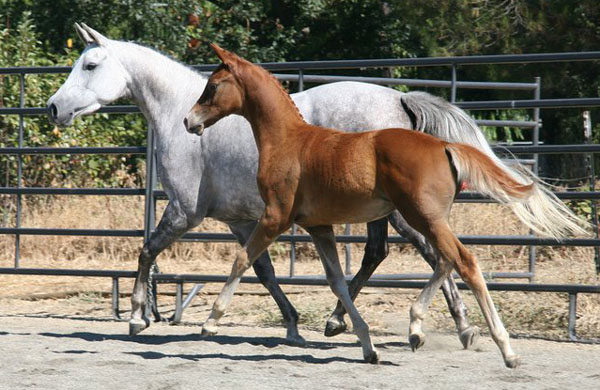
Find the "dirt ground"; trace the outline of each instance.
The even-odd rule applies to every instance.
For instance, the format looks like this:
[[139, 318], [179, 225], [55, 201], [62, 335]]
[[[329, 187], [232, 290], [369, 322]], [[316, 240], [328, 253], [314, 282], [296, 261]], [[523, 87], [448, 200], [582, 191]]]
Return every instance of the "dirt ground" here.
[[[464, 389], [533, 389], [600, 389], [600, 344], [591, 345], [567, 342], [568, 298], [567, 294], [502, 292], [491, 293], [516, 350], [523, 358], [523, 366], [516, 370], [505, 369], [496, 346], [492, 343], [477, 304], [469, 292], [462, 291], [471, 322], [484, 330], [475, 350], [463, 351], [441, 292], [436, 295], [424, 324], [427, 339], [424, 348], [413, 354], [407, 345], [408, 311], [419, 290], [365, 288], [357, 298], [356, 306], [370, 326], [383, 361], [376, 367], [362, 363], [362, 353], [355, 336], [348, 332], [331, 340], [322, 336], [324, 324], [336, 301], [328, 287], [281, 286], [300, 314], [300, 332], [309, 342], [305, 348], [286, 346], [278, 308], [261, 285], [241, 284], [223, 321], [219, 335], [204, 340], [198, 335], [222, 284], [207, 284], [185, 312], [183, 325], [174, 326], [158, 322], [135, 338], [128, 337], [128, 323], [111, 320], [110, 278], [47, 277], [0, 274], [0, 389], [40, 388], [45, 389], [94, 388], [160, 389], [217, 388], [335, 388], [352, 389], [375, 388], [443, 389], [459, 386]], [[21, 241], [21, 267], [135, 270], [141, 243], [139, 239], [117, 238], [22, 236]], [[131, 220], [141, 223], [140, 206], [133, 201], [73, 199], [27, 212], [24, 226], [78, 228], [131, 228]], [[237, 243], [177, 243], [157, 259], [163, 273], [228, 274]], [[599, 284], [600, 278], [594, 271], [594, 251], [590, 248], [539, 247], [537, 252], [536, 282]], [[460, 234], [521, 234], [527, 231], [494, 205], [456, 205], [452, 224]], [[485, 271], [527, 271], [527, 247], [470, 246]], [[580, 337], [600, 340], [600, 294], [578, 295], [577, 332]], [[431, 272], [410, 246], [390, 245], [390, 255], [376, 272], [383, 274]], [[311, 244], [297, 244], [296, 276], [324, 273]], [[277, 275], [289, 274], [289, 246], [277, 243], [269, 248]], [[174, 285], [159, 285], [161, 311], [166, 318], [172, 314]], [[14, 240], [0, 239], [0, 267], [13, 267]], [[122, 318], [129, 318], [132, 280], [120, 280]], [[363, 245], [352, 245], [352, 273], [358, 271]], [[200, 231], [227, 231], [223, 225], [206, 220]], [[364, 226], [357, 226], [355, 233], [364, 233]], [[339, 245], [340, 256], [344, 256], [345, 245]]]
[[381, 354], [381, 363], [375, 366], [362, 363], [360, 348], [353, 335], [347, 333], [328, 340], [319, 332], [303, 329], [302, 333], [309, 343], [304, 348], [286, 345], [280, 328], [223, 325], [219, 335], [204, 339], [199, 336], [199, 323], [171, 326], [159, 322], [134, 338], [127, 336], [127, 324], [102, 317], [70, 316], [64, 317], [39, 314], [20, 315], [2, 314], [0, 318], [0, 367], [2, 389], [73, 389], [77, 388], [104, 389], [187, 389], [199, 387], [209, 389], [331, 389], [392, 389], [399, 388], [422, 389], [563, 389], [567, 388], [600, 389], [600, 372], [598, 364], [600, 345], [587, 345], [528, 339], [512, 339], [513, 346], [523, 357], [523, 365], [514, 370], [504, 368], [499, 352], [489, 337], [482, 337], [474, 350], [463, 350], [455, 336], [429, 332], [426, 344], [414, 354], [406, 343], [406, 324], [392, 321], [387, 334], [375, 334], [374, 341]]

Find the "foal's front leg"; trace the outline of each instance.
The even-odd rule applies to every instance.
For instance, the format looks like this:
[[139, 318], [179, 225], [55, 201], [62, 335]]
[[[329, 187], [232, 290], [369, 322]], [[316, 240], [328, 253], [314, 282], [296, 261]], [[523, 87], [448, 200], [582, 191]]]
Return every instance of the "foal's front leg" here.
[[[360, 269], [350, 282], [349, 291], [353, 302], [361, 290], [378, 266], [388, 255], [389, 249], [387, 241], [388, 233], [387, 231], [388, 227], [387, 218], [374, 221], [367, 223], [367, 242], [365, 247]], [[326, 323], [324, 334], [328, 337], [332, 337], [345, 331], [347, 327], [344, 317], [346, 312], [342, 303], [338, 300], [335, 309]]]
[[231, 301], [234, 293], [244, 273], [278, 236], [290, 227], [290, 223], [284, 223], [277, 217], [282, 214], [273, 211], [271, 207], [267, 206], [265, 212], [244, 247], [238, 251], [230, 274], [218, 297], [214, 303], [210, 316], [204, 324], [202, 331], [202, 335], [212, 335], [217, 333], [219, 319], [223, 316]]
[[[298, 314], [295, 308], [290, 302], [278, 283], [268, 251], [264, 251], [253, 264], [254, 271], [261, 282], [268, 290], [278, 306], [282, 314], [287, 330], [286, 338], [291, 344], [302, 345], [306, 344], [305, 339], [299, 334], [297, 325], [298, 321]], [[238, 240], [244, 246], [257, 225], [257, 221], [242, 221], [229, 224], [231, 230]]]
[[333, 232], [332, 226], [320, 226], [316, 227], [306, 228], [311, 236], [318, 251], [326, 273], [327, 279], [332, 290], [337, 297], [342, 303], [351, 318], [354, 330], [360, 340], [362, 346], [364, 359], [369, 363], [378, 363], [379, 359], [379, 355], [370, 338], [368, 324], [363, 320], [355, 306], [350, 295], [339, 260], [336, 247], [335, 236]]

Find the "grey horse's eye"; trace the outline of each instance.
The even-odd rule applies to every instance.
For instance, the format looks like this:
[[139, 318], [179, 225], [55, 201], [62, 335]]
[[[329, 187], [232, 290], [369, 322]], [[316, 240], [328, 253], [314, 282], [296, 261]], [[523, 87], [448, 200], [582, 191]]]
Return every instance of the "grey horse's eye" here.
[[90, 71], [94, 70], [97, 66], [97, 64], [91, 63], [90, 63], [85, 66], [85, 70]]

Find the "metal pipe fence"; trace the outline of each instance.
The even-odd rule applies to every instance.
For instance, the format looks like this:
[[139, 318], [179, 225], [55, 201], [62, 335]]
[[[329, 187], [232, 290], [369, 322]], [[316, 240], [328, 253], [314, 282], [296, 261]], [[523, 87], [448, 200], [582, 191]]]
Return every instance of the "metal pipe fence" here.
[[[146, 146], [66, 148], [24, 147], [24, 116], [46, 115], [45, 107], [25, 107], [26, 75], [68, 73], [70, 67], [22, 67], [18, 68], [0, 68], [0, 75], [18, 75], [20, 84], [19, 107], [0, 107], [0, 115], [19, 115], [19, 130], [17, 147], [0, 147], [0, 155], [17, 155], [17, 187], [0, 187], [0, 194], [10, 194], [16, 197], [16, 227], [0, 227], [0, 235], [15, 235], [14, 268], [0, 268], [0, 274], [19, 274], [93, 276], [113, 277], [113, 292], [118, 294], [118, 278], [133, 276], [129, 271], [35, 269], [20, 268], [20, 236], [25, 235], [66, 235], [89, 236], [140, 237], [148, 238], [155, 226], [156, 200], [166, 199], [164, 192], [156, 189], [157, 183], [152, 129], [148, 129]], [[341, 81], [357, 81], [388, 85], [447, 88], [451, 89], [450, 100], [465, 110], [532, 109], [532, 121], [498, 120], [478, 120], [480, 126], [508, 126], [532, 129], [532, 145], [500, 147], [493, 148], [497, 152], [533, 155], [533, 169], [537, 173], [537, 155], [545, 153], [600, 153], [600, 145], [541, 145], [539, 138], [539, 109], [544, 108], [600, 107], [600, 98], [540, 99], [541, 82], [538, 77], [532, 83], [488, 82], [461, 81], [457, 79], [457, 67], [484, 64], [514, 64], [571, 61], [600, 61], [600, 52], [554, 53], [517, 55], [336, 61], [310, 61], [283, 63], [266, 63], [260, 64], [271, 71], [297, 72], [293, 74], [275, 74], [280, 80], [297, 83], [300, 92], [306, 83], [325, 83]], [[23, 155], [61, 155], [65, 154], [143, 154], [147, 158], [146, 188], [24, 188], [22, 184]], [[144, 196], [145, 206], [144, 228], [128, 230], [27, 228], [21, 226], [22, 195], [67, 195]], [[461, 242], [471, 245], [529, 245], [529, 268], [527, 272], [496, 272], [485, 275], [492, 278], [526, 278], [532, 281], [535, 276], [535, 247], [541, 245], [586, 246], [600, 247], [600, 238], [554, 240], [530, 236], [460, 236]], [[328, 70], [398, 67], [447, 66], [451, 69], [450, 80], [401, 79], [378, 77], [360, 77], [305, 74], [311, 70]], [[567, 292], [570, 298], [569, 333], [572, 339], [576, 339], [574, 323], [577, 293], [599, 293], [599, 286], [552, 287], [539, 284], [490, 283], [490, 289], [529, 291]], [[532, 93], [532, 99], [521, 100], [456, 102], [457, 89], [480, 89], [518, 90]], [[309, 242], [310, 236], [299, 235], [295, 226], [289, 234], [283, 235], [277, 240], [291, 244], [290, 272], [288, 278], [280, 278], [281, 283], [308, 284], [325, 284], [323, 277], [299, 277], [295, 275], [296, 243]], [[424, 283], [404, 280], [428, 278], [429, 274], [376, 275], [369, 283], [374, 286], [423, 288]], [[183, 282], [225, 281], [225, 276], [207, 275], [162, 275], [156, 275], [156, 280], [178, 282], [178, 313], [182, 311], [181, 290]], [[235, 242], [233, 235], [224, 233], [188, 233], [182, 237], [181, 241]], [[600, 193], [593, 190], [586, 192], [558, 192], [557, 197], [567, 200], [600, 200]], [[113, 114], [140, 113], [135, 106], [114, 105], [102, 108], [99, 112]], [[346, 244], [367, 242], [365, 236], [352, 235], [348, 225], [344, 235], [337, 236], [338, 242]], [[464, 193], [458, 197], [458, 202], [490, 202], [479, 194]], [[346, 273], [350, 272], [351, 257], [350, 246], [346, 245]], [[389, 243], [407, 243], [406, 239], [399, 236], [389, 236]], [[200, 71], [211, 71], [216, 65], [199, 65], [193, 67]], [[244, 281], [255, 283], [255, 278], [245, 278]], [[112, 308], [118, 316], [118, 308]]]

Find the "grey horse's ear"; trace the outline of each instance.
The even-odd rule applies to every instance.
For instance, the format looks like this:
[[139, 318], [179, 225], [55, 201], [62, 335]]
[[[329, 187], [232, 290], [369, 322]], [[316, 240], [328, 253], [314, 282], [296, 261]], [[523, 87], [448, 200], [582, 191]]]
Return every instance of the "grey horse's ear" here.
[[77, 23], [75, 23], [75, 28], [78, 35], [85, 45], [89, 45], [93, 43], [94, 43], [94, 41], [90, 35]]
[[108, 38], [107, 38], [95, 30], [88, 26], [84, 23], [81, 24], [82, 27], [92, 40], [92, 43], [96, 43], [100, 46], [106, 46], [108, 42]]

